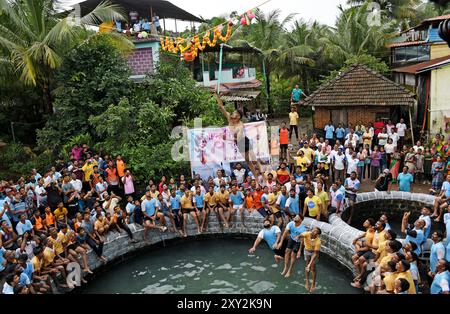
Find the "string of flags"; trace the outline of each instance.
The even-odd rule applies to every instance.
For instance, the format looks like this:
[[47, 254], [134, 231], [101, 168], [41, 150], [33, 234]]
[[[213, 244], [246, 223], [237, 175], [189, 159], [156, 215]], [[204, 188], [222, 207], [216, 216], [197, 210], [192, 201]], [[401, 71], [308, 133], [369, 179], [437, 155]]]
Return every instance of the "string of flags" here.
[[[231, 19], [227, 22], [216, 26], [211, 30], [206, 31], [200, 40], [200, 35], [196, 35], [189, 39], [186, 39], [181, 37], [173, 38], [168, 36], [160, 38], [161, 49], [175, 54], [180, 54], [180, 59], [189, 62], [195, 61], [200, 51], [204, 50], [208, 47], [215, 47], [219, 42], [224, 43], [228, 42], [232, 36], [233, 32], [234, 26], [239, 24], [242, 26], [250, 25], [256, 16], [257, 8], [254, 8], [239, 16], [239, 15]], [[224, 25], [227, 24], [227, 29], [225, 35], [223, 35]]]

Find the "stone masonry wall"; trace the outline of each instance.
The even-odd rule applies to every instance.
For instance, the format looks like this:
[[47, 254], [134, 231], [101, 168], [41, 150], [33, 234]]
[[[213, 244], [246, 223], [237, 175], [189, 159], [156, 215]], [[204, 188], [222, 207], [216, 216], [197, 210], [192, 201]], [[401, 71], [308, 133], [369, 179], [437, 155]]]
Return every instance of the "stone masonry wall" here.
[[[350, 259], [354, 250], [351, 245], [354, 238], [362, 232], [346, 224], [338, 217], [331, 216], [331, 224], [322, 222], [318, 222], [309, 218], [305, 218], [304, 223], [308, 229], [317, 226], [322, 229], [322, 247], [321, 251], [339, 262], [353, 272], [353, 266]], [[109, 234], [104, 247], [104, 254], [110, 262], [119, 260], [124, 256], [129, 253], [135, 252], [146, 247], [179, 237], [178, 235], [168, 231], [164, 233], [157, 231], [150, 231], [148, 236], [150, 240], [148, 244], [143, 241], [144, 228], [138, 225], [132, 224], [128, 226], [133, 231], [134, 237], [140, 241], [134, 244], [130, 242], [127, 235], [124, 231], [120, 234], [113, 232]], [[233, 227], [227, 230], [222, 229], [219, 225], [215, 214], [210, 215], [208, 231], [201, 234], [204, 235], [223, 235], [248, 236], [255, 237], [263, 227], [263, 218], [257, 213], [246, 214], [245, 219], [246, 228], [243, 226], [238, 215]], [[94, 270], [102, 265], [93, 252], [88, 253], [90, 268]], [[188, 237], [198, 236], [195, 224], [191, 221], [188, 225]], [[249, 248], [251, 244], [249, 241]]]
[[132, 75], [144, 75], [149, 73], [153, 73], [154, 70], [153, 65], [153, 59], [152, 48], [150, 47], [148, 48], [141, 48], [135, 49], [131, 55], [129, 56], [128, 63], [132, 71]]

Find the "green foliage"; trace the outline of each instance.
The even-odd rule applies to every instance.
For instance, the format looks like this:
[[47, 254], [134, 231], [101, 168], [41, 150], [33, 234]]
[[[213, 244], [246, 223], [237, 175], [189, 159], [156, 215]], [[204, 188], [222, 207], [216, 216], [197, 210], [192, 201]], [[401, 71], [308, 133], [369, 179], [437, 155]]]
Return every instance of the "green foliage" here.
[[39, 154], [37, 154], [28, 147], [21, 144], [10, 144], [0, 150], [0, 159], [2, 162], [0, 165], [0, 178], [12, 178], [17, 179], [23, 175], [30, 173], [33, 168], [39, 169], [42, 171], [48, 170], [51, 166], [54, 159], [51, 151], [45, 151]]

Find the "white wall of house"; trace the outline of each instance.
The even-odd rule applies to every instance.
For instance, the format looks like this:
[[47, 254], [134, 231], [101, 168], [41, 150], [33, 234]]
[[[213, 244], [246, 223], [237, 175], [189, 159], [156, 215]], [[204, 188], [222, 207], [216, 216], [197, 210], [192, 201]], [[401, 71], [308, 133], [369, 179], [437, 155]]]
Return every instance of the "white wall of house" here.
[[445, 132], [445, 121], [444, 123], [445, 116], [450, 118], [450, 65], [448, 65], [434, 70], [433, 69], [431, 74], [430, 95], [430, 132], [433, 134], [440, 132]]
[[[256, 70], [255, 68], [251, 68], [245, 67], [244, 72], [244, 76], [241, 78], [233, 78], [233, 69], [222, 69], [222, 74], [221, 83], [242, 83], [250, 81], [256, 79]], [[206, 86], [212, 86], [217, 85], [219, 76], [219, 70], [215, 71], [215, 80], [210, 80], [209, 73], [209, 71], [204, 71], [203, 74], [203, 85]]]

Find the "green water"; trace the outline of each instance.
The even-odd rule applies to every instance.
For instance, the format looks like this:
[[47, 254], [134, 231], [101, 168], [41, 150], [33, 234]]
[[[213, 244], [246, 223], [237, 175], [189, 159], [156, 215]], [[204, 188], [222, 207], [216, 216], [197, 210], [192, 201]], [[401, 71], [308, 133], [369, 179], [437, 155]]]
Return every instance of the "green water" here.
[[[274, 260], [273, 255], [265, 243], [261, 244], [255, 254], [249, 254], [248, 249], [253, 245], [251, 240], [212, 239], [181, 243], [143, 253], [118, 265], [112, 266], [106, 271], [100, 274], [87, 285], [80, 290], [80, 293], [117, 294], [141, 293], [139, 294], [193, 293], [197, 294], [234, 293], [244, 294], [249, 293], [275, 294], [290, 293], [310, 293], [304, 288], [305, 282], [304, 270], [305, 264], [302, 256], [296, 265], [296, 274], [287, 279], [281, 276], [282, 264], [277, 265]], [[318, 264], [317, 289], [315, 293], [324, 294], [336, 293], [343, 294], [352, 294], [360, 292], [350, 286], [350, 275], [348, 271], [322, 253]]]

